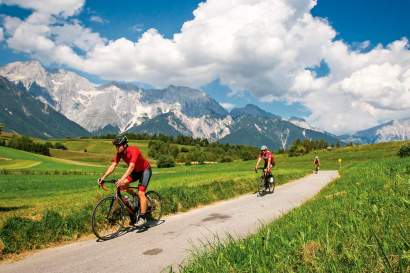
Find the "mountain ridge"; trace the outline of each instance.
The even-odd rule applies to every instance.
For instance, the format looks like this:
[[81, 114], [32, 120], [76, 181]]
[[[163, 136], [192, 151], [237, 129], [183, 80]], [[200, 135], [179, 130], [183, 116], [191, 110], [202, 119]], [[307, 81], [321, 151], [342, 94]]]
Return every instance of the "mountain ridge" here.
[[287, 148], [290, 144], [290, 140], [297, 138], [324, 138], [333, 143], [337, 141], [335, 137], [329, 134], [300, 127], [252, 104], [235, 108], [229, 113], [216, 101], [203, 91], [187, 87], [171, 85], [162, 89], [149, 88], [145, 89], [132, 84], [112, 81], [98, 86], [77, 74], [73, 72], [60, 69], [48, 71], [38, 62], [31, 62], [25, 63], [19, 62], [8, 64], [0, 69], [0, 75], [4, 75], [16, 84], [26, 87], [27, 93], [31, 95], [94, 134], [125, 132], [163, 133], [172, 135], [181, 134], [187, 135], [197, 138], [206, 138], [211, 141], [233, 141], [256, 146], [263, 142], [275, 148]]

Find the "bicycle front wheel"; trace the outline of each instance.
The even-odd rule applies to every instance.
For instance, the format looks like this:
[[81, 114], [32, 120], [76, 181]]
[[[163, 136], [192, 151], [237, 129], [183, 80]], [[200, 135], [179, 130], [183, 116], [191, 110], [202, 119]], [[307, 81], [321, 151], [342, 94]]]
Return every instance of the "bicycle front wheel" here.
[[258, 193], [260, 196], [264, 195], [265, 191], [265, 186], [266, 180], [265, 182], [265, 177], [262, 176], [260, 179], [260, 181], [258, 187]]
[[117, 200], [114, 196], [109, 196], [100, 200], [94, 209], [92, 217], [92, 229], [94, 233], [99, 239], [103, 240], [107, 240], [117, 236], [124, 226], [125, 216], [125, 209], [122, 203]]
[[148, 205], [147, 212], [148, 220], [154, 221], [158, 221], [161, 219], [162, 213], [162, 200], [160, 196], [157, 192], [153, 191], [149, 191], [145, 194], [148, 200]]

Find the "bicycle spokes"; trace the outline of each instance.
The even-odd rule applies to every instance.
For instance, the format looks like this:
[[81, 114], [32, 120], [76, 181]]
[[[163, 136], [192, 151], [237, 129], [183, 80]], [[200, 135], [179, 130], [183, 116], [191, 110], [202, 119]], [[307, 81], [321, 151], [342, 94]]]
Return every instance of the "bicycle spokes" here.
[[92, 228], [96, 236], [102, 240], [106, 240], [116, 236], [121, 230], [123, 228], [125, 216], [125, 211], [123, 205], [113, 196], [109, 196], [100, 200], [100, 201], [96, 206], [93, 213], [92, 222]]

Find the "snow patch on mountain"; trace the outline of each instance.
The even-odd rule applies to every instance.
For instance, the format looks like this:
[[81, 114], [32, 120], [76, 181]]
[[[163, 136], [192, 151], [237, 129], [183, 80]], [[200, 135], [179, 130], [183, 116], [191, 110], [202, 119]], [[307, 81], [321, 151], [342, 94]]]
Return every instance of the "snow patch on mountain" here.
[[[263, 130], [256, 124], [254, 124], [255, 128], [260, 132]], [[265, 126], [265, 128], [266, 128], [266, 127]]]

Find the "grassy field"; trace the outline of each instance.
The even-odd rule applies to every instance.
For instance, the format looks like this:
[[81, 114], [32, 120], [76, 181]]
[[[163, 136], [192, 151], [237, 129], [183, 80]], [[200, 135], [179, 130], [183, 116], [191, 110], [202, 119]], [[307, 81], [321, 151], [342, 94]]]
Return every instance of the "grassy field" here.
[[[276, 221], [262, 228], [257, 234], [245, 239], [216, 243], [209, 246], [207, 252], [197, 253], [190, 264], [183, 268], [182, 272], [410, 272], [410, 158], [404, 159], [393, 157], [389, 159], [374, 158], [358, 164], [352, 164], [342, 172], [342, 177], [330, 185], [311, 201]], [[357, 153], [362, 153], [365, 149], [359, 149]], [[384, 149], [388, 153], [394, 154], [388, 149]], [[387, 143], [380, 147], [388, 148]]]
[[[0, 237], [4, 244], [3, 254], [20, 252], [29, 249], [43, 247], [51, 242], [74, 239], [84, 234], [90, 233], [89, 220], [93, 205], [104, 193], [96, 187], [96, 180], [110, 162], [113, 150], [109, 142], [102, 140], [68, 140], [63, 142], [69, 149], [61, 153], [59, 158], [47, 157], [3, 147], [0, 147]], [[253, 171], [255, 161], [235, 161], [237, 162], [188, 166], [182, 165], [167, 169], [155, 169], [150, 188], [159, 191], [165, 201], [165, 213], [181, 211], [248, 192], [254, 191], [258, 176]], [[394, 156], [401, 144], [396, 142], [376, 145], [344, 148], [331, 151], [320, 151], [316, 153], [321, 157], [322, 169], [335, 169], [339, 167], [337, 160], [342, 157], [344, 168], [372, 159], [388, 158]], [[311, 171], [313, 158], [315, 153], [299, 157], [290, 158], [285, 155], [278, 155], [275, 174], [280, 184], [303, 176]], [[52, 237], [44, 231], [51, 226], [58, 231]], [[117, 178], [124, 169], [121, 168], [112, 176]]]

